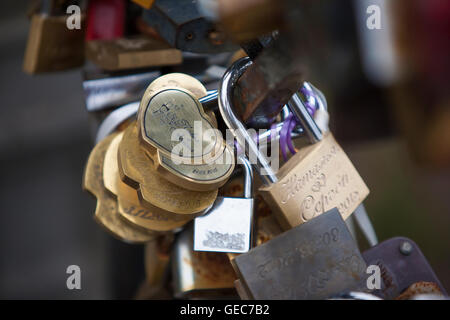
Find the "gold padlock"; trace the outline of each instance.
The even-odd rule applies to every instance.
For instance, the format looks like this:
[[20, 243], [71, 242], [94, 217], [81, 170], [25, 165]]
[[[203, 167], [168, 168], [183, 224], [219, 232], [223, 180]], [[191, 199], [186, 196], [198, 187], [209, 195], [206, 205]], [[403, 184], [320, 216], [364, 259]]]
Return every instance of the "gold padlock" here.
[[323, 140], [312, 145], [303, 148], [289, 160], [279, 171], [277, 183], [262, 187], [259, 191], [272, 208], [276, 208], [275, 212], [281, 213], [279, 222], [286, 228], [291, 228], [307, 221], [333, 208], [337, 207], [343, 218], [348, 218], [370, 192], [364, 182], [343, 150], [337, 143], [330, 132], [324, 136]]
[[[206, 94], [206, 88], [196, 79], [187, 75], [174, 73], [160, 77], [151, 83], [144, 94], [140, 104], [137, 121], [143, 148], [147, 149], [152, 156], [157, 151], [166, 156], [190, 164], [202, 164], [204, 157], [208, 160], [215, 160], [216, 154], [223, 150], [224, 142], [222, 138], [214, 128], [212, 119], [204, 111], [198, 99]], [[172, 139], [178, 129], [184, 129], [194, 141], [180, 141], [186, 144], [186, 149], [190, 151], [188, 155], [175, 153], [174, 148], [181, 143]], [[194, 135], [196, 127], [201, 132], [197, 132], [198, 137]], [[210, 132], [210, 136], [205, 136], [206, 132]], [[201, 148], [197, 148], [196, 141]]]
[[193, 298], [228, 298], [236, 297], [236, 293], [234, 287], [234, 282], [237, 277], [227, 256], [226, 253], [216, 252], [202, 252], [193, 250], [193, 229], [190, 225], [178, 235], [172, 251], [172, 273], [174, 280], [174, 297], [186, 299]]
[[86, 42], [86, 57], [96, 65], [105, 70], [112, 71], [150, 67], [176, 65], [182, 63], [182, 55], [180, 51], [171, 47], [161, 40], [141, 36], [130, 38], [122, 38], [110, 40], [93, 40]]
[[[191, 123], [206, 120], [201, 123], [205, 126], [204, 130], [217, 128], [217, 124], [214, 113], [206, 114], [197, 99], [206, 95], [206, 88], [196, 79], [185, 74], [177, 73], [171, 73], [158, 78], [149, 85], [140, 104], [137, 126], [140, 133], [139, 137], [142, 147], [153, 160], [157, 171], [165, 178], [173, 183], [195, 191], [203, 191], [214, 190], [222, 186], [226, 182], [233, 171], [235, 165], [234, 154], [230, 147], [225, 144], [220, 133], [213, 138], [217, 140], [215, 149], [208, 155], [203, 154], [201, 159], [196, 164], [194, 157], [181, 161], [175, 154], [169, 153], [170, 149], [172, 131], [183, 127], [183, 122]], [[162, 106], [173, 109], [174, 111], [167, 110], [167, 123], [152, 113], [145, 117], [153, 103], [157, 103], [156, 108]], [[191, 100], [186, 104], [174, 95], [183, 92], [189, 94], [186, 90], [193, 94], [192, 101], [196, 101], [196, 106], [189, 106]], [[161, 93], [168, 95], [158, 102], [152, 101]], [[176, 109], [178, 104], [181, 108], [191, 111], [185, 113]], [[147, 128], [151, 128], [154, 132], [148, 132]], [[208, 160], [203, 164], [204, 159]]]
[[138, 191], [139, 199], [146, 207], [155, 207], [178, 214], [187, 215], [191, 218], [202, 213], [213, 204], [217, 196], [218, 191], [216, 190], [202, 192], [187, 190], [166, 180], [155, 171], [151, 158], [141, 149], [138, 138], [138, 131], [135, 123], [133, 123], [124, 131], [124, 135], [120, 144], [118, 153], [119, 169], [120, 176], [123, 181]]
[[137, 228], [121, 218], [118, 212], [117, 202], [113, 195], [106, 190], [103, 183], [103, 165], [106, 152], [109, 145], [116, 135], [114, 134], [107, 137], [98, 143], [90, 153], [83, 177], [83, 189], [88, 191], [94, 195], [97, 199], [97, 203], [94, 217], [98, 223], [105, 227], [108, 231], [121, 240], [132, 243], [144, 243], [152, 240], [158, 235], [153, 231]]
[[[330, 133], [325, 134], [322, 140], [318, 142], [303, 148], [286, 163], [276, 175], [265, 156], [260, 153], [258, 147], [249, 134], [242, 123], [236, 116], [231, 102], [233, 97], [233, 87], [239, 77], [251, 63], [248, 58], [243, 58], [232, 65], [223, 76], [219, 91], [219, 108], [225, 122], [237, 139], [241, 146], [248, 146], [249, 159], [256, 159], [255, 166], [265, 184], [259, 191], [277, 215], [281, 226], [286, 230], [305, 222], [337, 206], [344, 220], [348, 217], [368, 195], [369, 190], [349, 159]], [[294, 95], [290, 102], [290, 107], [300, 120], [306, 132], [317, 131], [321, 133], [298, 96]]]
[[168, 231], [183, 226], [193, 218], [186, 215], [179, 215], [154, 207], [149, 208], [142, 205], [138, 198], [138, 194], [136, 190], [129, 186], [120, 179], [118, 161], [118, 148], [123, 136], [123, 132], [119, 132], [112, 140], [107, 150], [105, 155], [103, 177], [104, 183], [106, 188], [117, 197], [118, 206], [118, 210], [121, 216], [132, 223], [150, 230], [157, 231]]
[[84, 63], [84, 49], [85, 19], [84, 15], [80, 14], [80, 28], [69, 29], [67, 26], [67, 15], [50, 15], [47, 13], [37, 13], [32, 16], [28, 39], [24, 57], [23, 70], [30, 74], [65, 70], [82, 66]]

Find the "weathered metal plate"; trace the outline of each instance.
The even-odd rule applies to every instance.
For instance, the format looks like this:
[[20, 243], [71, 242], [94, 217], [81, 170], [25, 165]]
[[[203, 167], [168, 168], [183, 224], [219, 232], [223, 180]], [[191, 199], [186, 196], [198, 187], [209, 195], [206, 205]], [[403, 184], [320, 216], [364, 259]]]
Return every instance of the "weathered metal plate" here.
[[365, 275], [366, 265], [356, 244], [338, 210], [335, 208], [301, 225], [296, 227], [249, 251], [234, 258], [232, 262], [242, 284], [248, 291], [250, 298], [255, 299], [321, 299], [330, 297], [350, 289], [361, 289], [361, 283], [365, 281]]
[[446, 292], [427, 260], [416, 243], [407, 238], [401, 237], [396, 237], [385, 241], [369, 249], [362, 254], [368, 266], [369, 265], [379, 265], [382, 279], [381, 284], [381, 289], [373, 291], [374, 294], [385, 299], [393, 299], [413, 284], [417, 282], [433, 282], [437, 284], [444, 295], [446, 295]]

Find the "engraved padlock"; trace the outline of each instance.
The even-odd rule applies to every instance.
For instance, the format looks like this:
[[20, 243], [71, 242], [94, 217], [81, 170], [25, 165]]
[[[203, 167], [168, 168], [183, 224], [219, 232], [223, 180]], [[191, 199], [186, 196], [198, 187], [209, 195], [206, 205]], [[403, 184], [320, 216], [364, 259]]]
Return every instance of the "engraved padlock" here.
[[194, 251], [210, 251], [219, 252], [242, 253], [247, 252], [251, 246], [251, 238], [254, 204], [254, 200], [252, 196], [252, 187], [253, 173], [251, 165], [245, 155], [241, 154], [238, 159], [242, 165], [244, 173], [244, 198], [221, 197], [217, 197], [212, 207], [207, 214], [196, 218], [194, 221]]
[[334, 207], [333, 209], [313, 219], [308, 223], [297, 226], [252, 249], [247, 253], [236, 256], [231, 262], [239, 278], [237, 285], [238, 293], [247, 299], [264, 299], [277, 300], [282, 299], [297, 300], [324, 299], [349, 290], [363, 290], [366, 283], [366, 264], [356, 244], [340, 214]]
[[306, 132], [317, 142], [302, 148], [284, 164], [277, 173], [269, 164], [268, 159], [259, 151], [258, 146], [253, 140], [243, 124], [236, 115], [232, 102], [234, 97], [233, 89], [238, 79], [252, 63], [249, 58], [243, 58], [234, 63], [225, 73], [219, 88], [219, 109], [224, 120], [239, 144], [245, 151], [250, 160], [255, 159], [252, 163], [264, 184], [259, 191], [277, 215], [280, 223], [285, 230], [306, 222], [336, 206], [345, 220], [362, 202], [368, 194], [369, 190], [345, 153], [329, 132], [322, 133], [307, 111], [299, 95], [295, 94], [289, 103], [290, 110], [298, 116]]

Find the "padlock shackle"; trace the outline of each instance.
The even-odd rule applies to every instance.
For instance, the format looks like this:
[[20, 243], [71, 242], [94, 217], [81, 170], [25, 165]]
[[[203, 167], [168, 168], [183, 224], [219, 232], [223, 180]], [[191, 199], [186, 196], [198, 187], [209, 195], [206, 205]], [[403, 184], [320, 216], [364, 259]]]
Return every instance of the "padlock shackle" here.
[[243, 177], [244, 177], [243, 190], [243, 194], [244, 198], [248, 198], [248, 199], [252, 198], [253, 194], [253, 170], [251, 165], [250, 162], [245, 155], [241, 154], [239, 155], [238, 156], [238, 163], [241, 164], [244, 172]]
[[288, 102], [288, 106], [291, 111], [297, 118], [300, 122], [301, 126], [302, 126], [309, 137], [312, 143], [315, 143], [323, 139], [323, 135], [322, 132], [316, 123], [313, 118], [309, 113], [305, 105], [296, 92]]
[[252, 61], [247, 57], [244, 58], [240, 59], [231, 65], [224, 74], [218, 89], [218, 97], [219, 109], [226, 125], [229, 128], [241, 147], [245, 150], [248, 159], [255, 159], [254, 155], [256, 155], [257, 164], [252, 164], [259, 174], [264, 184], [269, 184], [276, 183], [278, 180], [268, 161], [262, 153], [260, 153], [257, 143], [253, 139], [242, 122], [237, 116], [231, 102], [233, 99], [233, 89], [239, 78], [252, 63]]

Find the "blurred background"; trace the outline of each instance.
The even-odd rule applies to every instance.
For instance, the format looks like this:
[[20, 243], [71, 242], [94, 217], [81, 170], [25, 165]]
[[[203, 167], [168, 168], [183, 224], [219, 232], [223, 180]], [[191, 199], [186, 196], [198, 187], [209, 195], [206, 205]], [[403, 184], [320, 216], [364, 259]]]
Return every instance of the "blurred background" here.
[[[411, 1], [396, 1], [389, 6], [383, 1], [346, 1], [326, 1], [318, 14], [322, 27], [316, 35], [322, 40], [319, 48], [308, 48], [322, 64], [310, 74], [308, 79], [325, 93], [330, 109], [330, 127], [371, 190], [365, 204], [380, 241], [396, 236], [409, 237], [419, 245], [444, 286], [450, 289], [450, 131], [449, 58], [450, 4], [447, 0]], [[27, 17], [29, 1], [0, 1], [0, 96], [3, 102], [0, 113], [0, 299], [90, 299], [133, 298], [144, 277], [143, 246], [127, 245], [113, 238], [94, 222], [95, 199], [80, 189], [85, 162], [94, 143], [93, 117], [86, 110], [81, 69], [34, 75], [25, 74], [22, 69], [30, 22]], [[371, 3], [382, 7], [382, 30], [369, 30], [366, 26], [366, 9]], [[66, 290], [66, 267], [73, 264], [81, 266], [82, 290]]]

